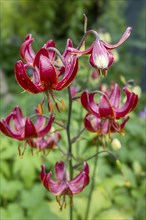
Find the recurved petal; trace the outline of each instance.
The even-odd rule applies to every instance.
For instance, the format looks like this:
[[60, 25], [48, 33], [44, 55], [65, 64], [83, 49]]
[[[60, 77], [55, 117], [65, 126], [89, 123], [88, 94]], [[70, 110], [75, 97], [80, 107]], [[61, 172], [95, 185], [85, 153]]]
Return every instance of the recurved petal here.
[[0, 122], [0, 128], [1, 132], [5, 134], [6, 136], [19, 140], [23, 140], [24, 138], [24, 134], [23, 129], [19, 130], [20, 131], [15, 130], [8, 124], [7, 123], [5, 120], [6, 119], [2, 119]]
[[0, 131], [4, 134], [9, 137], [13, 137], [12, 136], [7, 128], [7, 122], [6, 124], [4, 117], [2, 120], [1, 118], [0, 125]]
[[132, 111], [136, 106], [138, 102], [138, 95], [134, 94], [136, 93], [130, 92], [126, 89], [128, 88], [125, 88], [123, 89], [126, 94], [127, 98], [125, 104], [119, 109], [115, 110], [116, 115], [116, 119], [122, 118], [123, 117]]
[[125, 40], [126, 42], [126, 39], [130, 36], [132, 29], [131, 27], [128, 27], [123, 35], [117, 44], [112, 45], [105, 42], [102, 43], [104, 44], [106, 48], [110, 49], [114, 49], [121, 45]]
[[34, 40], [31, 36], [31, 34], [30, 34], [25, 37], [25, 41], [23, 43], [20, 48], [20, 55], [23, 60], [29, 65], [31, 66], [33, 65], [34, 57], [35, 59], [35, 54], [31, 46], [31, 45]]
[[85, 54], [91, 54], [93, 48], [94, 42], [89, 48], [85, 50], [81, 50], [73, 48], [74, 47], [68, 47], [68, 52], [70, 52], [72, 54], [82, 55]]
[[73, 57], [71, 62], [70, 64], [66, 64], [65, 69], [65, 74], [62, 80], [59, 81], [56, 87], [53, 88], [56, 90], [62, 90], [68, 87], [69, 85], [70, 87], [70, 85], [74, 79], [77, 73], [78, 69], [78, 59], [77, 57]]
[[85, 128], [91, 132], [96, 132], [100, 127], [101, 119], [100, 119], [95, 116], [88, 113], [85, 117], [84, 120], [84, 122]]
[[38, 137], [38, 135], [35, 127], [31, 120], [28, 118], [26, 118], [25, 129], [24, 139], [25, 138], [29, 138]]
[[42, 89], [45, 90], [49, 87], [50, 87], [54, 88], [57, 84], [58, 80], [58, 75], [57, 70], [49, 59], [45, 56], [41, 55], [40, 57], [39, 68], [40, 74], [40, 78], [42, 86]]
[[66, 47], [62, 56], [63, 58], [67, 58], [66, 57], [69, 53], [68, 48], [73, 48], [73, 44], [71, 40], [69, 39], [67, 39]]
[[125, 125], [129, 119], [129, 115], [128, 117], [126, 117], [123, 121], [120, 126], [122, 130], [125, 126]]
[[36, 130], [40, 130], [45, 126], [46, 118], [40, 114], [39, 110], [38, 109], [37, 107], [35, 110], [35, 111], [37, 115], [35, 125]]
[[112, 118], [116, 117], [115, 116], [114, 111], [111, 105], [110, 101], [106, 95], [105, 93], [100, 99], [99, 104], [99, 109], [100, 117], [103, 118], [107, 119]]
[[118, 108], [120, 104], [121, 101], [120, 96], [121, 95], [119, 86], [116, 84], [114, 85], [114, 89], [113, 89], [109, 99], [112, 107], [114, 108]]
[[81, 192], [85, 187], [86, 186], [88, 185], [90, 179], [89, 178], [89, 168], [87, 163], [85, 163], [84, 166], [84, 170], [79, 173], [74, 179], [68, 182], [68, 185], [70, 189], [73, 194], [77, 194]]
[[45, 169], [45, 165], [41, 165], [41, 169], [40, 178], [43, 183], [44, 178], [46, 175]]
[[61, 162], [57, 162], [55, 168], [56, 176], [58, 181], [66, 180], [66, 172], [65, 165], [63, 161], [59, 161]]
[[48, 52], [45, 48], [41, 48], [37, 53], [34, 60], [33, 66], [37, 66], [39, 69], [40, 57], [42, 55], [46, 57], [48, 57]]
[[13, 115], [14, 125], [15, 129], [19, 131], [20, 129], [24, 128], [25, 124], [25, 119], [20, 108], [17, 106], [16, 106], [13, 111]]
[[52, 172], [46, 173], [45, 169], [45, 165], [41, 165], [41, 167], [40, 178], [44, 186], [49, 190], [48, 187], [48, 183], [50, 179]]
[[100, 117], [99, 111], [99, 107], [98, 106], [94, 101], [94, 97], [95, 93], [88, 94], [90, 93], [86, 90], [82, 93], [81, 98], [81, 102], [84, 108], [90, 113], [96, 116], [96, 117]]
[[37, 132], [38, 137], [41, 137], [47, 134], [50, 130], [55, 117], [54, 116], [53, 114], [50, 114], [50, 117], [45, 127], [44, 125], [44, 128], [37, 128], [39, 129], [34, 128], [38, 131]]
[[18, 61], [15, 65], [15, 76], [18, 83], [23, 89], [31, 93], [37, 93], [41, 92], [39, 88], [38, 89], [36, 85], [35, 87], [35, 85], [27, 75], [26, 72], [24, 64], [23, 65], [22, 61]]
[[51, 39], [47, 41], [47, 42], [44, 46], [45, 49], [48, 49], [48, 57], [51, 61], [52, 60], [55, 58], [55, 51], [51, 50], [49, 50], [50, 47], [55, 48], [56, 48], [54, 41]]
[[48, 182], [48, 190], [54, 194], [55, 195], [60, 195], [65, 191], [63, 190], [67, 189], [67, 187], [65, 183], [61, 182], [57, 182], [50, 178]]

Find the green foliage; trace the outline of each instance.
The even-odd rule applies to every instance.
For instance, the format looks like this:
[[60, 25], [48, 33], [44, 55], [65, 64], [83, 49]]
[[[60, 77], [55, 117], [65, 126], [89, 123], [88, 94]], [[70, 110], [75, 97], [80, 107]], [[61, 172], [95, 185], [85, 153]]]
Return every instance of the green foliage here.
[[[116, 163], [106, 154], [98, 156], [98, 164], [95, 177], [95, 183], [91, 201], [91, 207], [89, 215], [89, 219], [118, 220], [118, 219], [129, 220], [139, 219], [144, 220], [145, 216], [145, 201], [144, 197], [145, 193], [145, 170], [144, 172], [145, 162], [144, 147], [145, 143], [144, 130], [145, 125], [142, 119], [133, 113], [129, 121], [126, 126], [126, 134], [124, 138], [118, 134], [113, 135], [121, 141], [122, 147], [117, 153], [122, 164], [122, 172], [116, 167]], [[39, 218], [44, 219], [68, 219], [69, 209], [69, 198], [67, 198], [67, 208], [61, 212], [55, 200], [54, 196], [49, 193], [42, 185], [39, 179], [40, 166], [42, 163], [46, 164], [47, 170], [52, 170], [54, 177], [54, 163], [60, 159], [60, 153], [54, 149], [46, 156], [40, 153], [34, 151], [32, 156], [31, 150], [27, 146], [23, 159], [19, 157], [17, 148], [20, 143], [2, 135], [1, 138], [1, 190], [1, 215], [3, 220], [24, 219], [35, 219]], [[81, 155], [81, 159], [84, 159], [95, 153], [96, 148], [92, 141], [95, 135], [87, 132], [73, 145], [73, 151], [74, 155]], [[86, 207], [91, 183], [80, 195], [74, 196], [74, 219], [78, 219], [81, 220], [85, 218]], [[73, 117], [76, 123], [72, 123], [72, 137], [77, 134], [80, 127], [79, 112], [79, 104], [77, 100], [73, 110]], [[28, 103], [31, 95], [23, 94], [23, 97], [17, 98], [17, 102], [21, 105]], [[66, 147], [66, 138], [61, 130], [64, 146], [64, 150]], [[93, 171], [93, 165], [92, 161], [89, 161], [91, 176]], [[26, 113], [28, 114], [32, 113], [32, 109], [27, 108]], [[40, 98], [40, 95], [33, 102], [38, 102]], [[63, 120], [67, 111], [67, 105], [66, 110], [63, 114]], [[109, 150], [113, 151], [110, 145], [109, 143]], [[79, 172], [74, 171], [74, 175]], [[63, 94], [64, 98], [66, 95], [64, 92]], [[80, 148], [77, 150], [76, 145]], [[99, 150], [100, 152], [100, 146], [98, 146]]]

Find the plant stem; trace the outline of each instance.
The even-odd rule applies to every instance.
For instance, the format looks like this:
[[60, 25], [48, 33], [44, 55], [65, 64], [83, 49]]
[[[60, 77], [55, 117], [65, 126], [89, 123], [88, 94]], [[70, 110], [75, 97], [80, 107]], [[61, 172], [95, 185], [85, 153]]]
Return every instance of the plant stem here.
[[97, 32], [93, 30], [89, 30], [87, 31], [86, 31], [81, 40], [77, 48], [79, 50], [84, 42], [86, 38], [88, 35], [88, 34], [92, 33], [91, 34], [95, 35], [96, 39], [99, 39], [99, 36]]
[[[68, 114], [68, 118], [66, 130], [67, 131], [68, 147], [68, 151], [69, 161], [70, 175], [70, 179], [74, 178], [73, 177], [73, 173], [72, 158], [72, 144], [70, 134], [70, 124], [71, 120], [72, 104], [72, 99], [70, 90], [70, 86], [68, 89], [68, 95], [69, 105]], [[70, 220], [74, 219], [73, 218], [73, 208], [74, 207], [70, 206]]]
[[87, 220], [88, 218], [90, 207], [91, 203], [92, 195], [94, 188], [95, 177], [97, 165], [97, 159], [98, 155], [97, 152], [98, 148], [96, 148], [96, 156], [94, 162], [94, 169], [93, 170], [91, 182], [91, 186], [89, 195], [88, 200], [87, 207], [85, 215], [85, 219]]
[[[118, 159], [118, 158], [115, 154], [111, 152], [106, 150], [101, 150], [103, 151], [97, 152], [93, 155], [84, 160], [85, 161], [87, 161], [97, 156], [102, 153], [107, 153], [112, 156], [115, 160], [116, 162]], [[78, 164], [73, 167], [75, 169], [81, 165], [83, 164], [83, 160], [82, 162]]]
[[[73, 138], [72, 138], [71, 142], [73, 145], [74, 141], [75, 143], [76, 141], [85, 130], [85, 128], [84, 128], [80, 131], [79, 131], [78, 135], [77, 135]], [[78, 152], [77, 151], [77, 153], [78, 153]]]

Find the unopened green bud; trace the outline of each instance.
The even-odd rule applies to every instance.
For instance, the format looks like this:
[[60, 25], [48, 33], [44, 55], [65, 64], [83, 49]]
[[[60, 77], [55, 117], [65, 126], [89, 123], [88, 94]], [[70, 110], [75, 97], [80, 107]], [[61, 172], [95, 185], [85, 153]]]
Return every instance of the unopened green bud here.
[[116, 164], [118, 168], [118, 169], [122, 170], [122, 165], [120, 161], [118, 160], [116, 160]]

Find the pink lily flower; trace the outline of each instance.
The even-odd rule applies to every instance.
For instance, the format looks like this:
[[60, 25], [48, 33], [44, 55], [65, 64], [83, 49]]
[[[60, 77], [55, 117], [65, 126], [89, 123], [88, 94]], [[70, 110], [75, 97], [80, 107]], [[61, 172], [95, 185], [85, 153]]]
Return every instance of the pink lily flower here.
[[[27, 140], [30, 138], [34, 138], [41, 137], [48, 133], [50, 131], [54, 118], [53, 114], [50, 114], [50, 117], [48, 121], [42, 116], [41, 115], [36, 117], [36, 121], [34, 124], [31, 119], [27, 117], [24, 117], [22, 113], [20, 108], [18, 106], [13, 109], [13, 110], [6, 118], [6, 119], [3, 118], [0, 122], [0, 131], [6, 135], [7, 136], [21, 141], [23, 140]], [[37, 110], [36, 111], [38, 114]]]
[[[109, 97], [104, 93], [99, 91], [102, 95], [100, 98], [99, 103], [95, 103], [94, 99], [94, 95], [98, 92], [91, 93], [90, 95], [87, 90], [82, 93], [81, 98], [81, 102], [83, 106], [91, 115], [96, 116], [92, 119], [93, 121], [94, 127], [91, 123], [91, 116], [87, 115], [85, 118], [85, 126], [88, 127], [88, 130], [99, 130], [96, 128], [99, 128], [102, 124], [102, 129], [106, 129], [107, 130], [101, 133], [107, 133], [107, 131], [120, 131], [125, 125], [129, 118], [127, 118], [123, 121], [121, 125], [116, 124], [116, 120], [124, 118], [127, 114], [131, 112], [136, 106], [138, 101], [138, 97], [135, 93], [128, 91], [126, 87], [122, 90], [126, 93], [127, 98], [125, 103], [121, 106], [121, 94], [119, 86], [116, 83]], [[104, 121], [107, 120], [109, 121]]]
[[[51, 40], [48, 41], [36, 54], [33, 50], [31, 45], [34, 40], [31, 36], [31, 34], [30, 34], [26, 36], [24, 41], [20, 48], [20, 55], [24, 63], [20, 60], [16, 62], [15, 69], [15, 76], [18, 83], [23, 89], [31, 93], [38, 93], [43, 92], [47, 90], [62, 90], [66, 88], [71, 84], [75, 77], [77, 73], [78, 67], [78, 61], [77, 57], [72, 55], [67, 52], [67, 48], [68, 46], [72, 47], [72, 43], [69, 39], [67, 42], [66, 48], [63, 55], [62, 56], [62, 62], [64, 62], [60, 64], [56, 58], [56, 53], [57, 49], [55, 47], [55, 43]], [[29, 67], [30, 68], [32, 69], [32, 77], [29, 77], [27, 73]], [[64, 74], [63, 77], [62, 76], [60, 80], [60, 75], [61, 75]]]
[[81, 55], [86, 54], [90, 54], [90, 64], [100, 72], [101, 71], [104, 76], [106, 75], [107, 71], [112, 64], [113, 64], [114, 60], [114, 55], [110, 51], [118, 47], [130, 36], [132, 29], [131, 27], [128, 27], [123, 35], [117, 44], [112, 45], [105, 42], [99, 39], [99, 37], [96, 37], [96, 39], [91, 46], [91, 47], [83, 51], [78, 50], [73, 48], [68, 48], [69, 51], [73, 54], [79, 54]]
[[39, 150], [49, 149], [49, 150], [55, 147], [60, 140], [61, 138], [61, 136], [59, 132], [55, 132], [55, 133], [47, 135], [47, 136], [40, 137], [35, 139], [36, 140], [32, 139], [29, 139], [27, 142], [30, 147], [35, 148]]
[[[89, 181], [89, 168], [87, 163], [84, 163], [84, 168], [74, 179], [70, 180], [69, 179], [68, 174], [67, 174], [64, 162], [60, 161], [61, 162], [57, 162], [55, 168], [56, 173], [57, 181], [54, 181], [51, 177], [52, 173], [51, 171], [48, 173], [45, 172], [45, 167], [43, 164], [41, 167], [42, 169], [40, 174], [40, 178], [43, 184], [47, 189], [47, 190], [55, 195], [60, 207], [60, 209], [61, 211], [63, 207], [66, 207], [65, 197], [67, 194], [70, 198], [71, 204], [72, 206], [72, 200], [73, 194], [77, 194], [83, 191], [84, 188], [88, 185]], [[63, 201], [61, 201], [61, 197], [63, 197]]]
[[119, 124], [115, 121], [117, 120], [108, 120], [110, 119], [103, 120], [95, 116], [88, 113], [85, 117], [84, 120], [84, 124], [86, 129], [91, 132], [97, 133], [98, 136], [108, 134], [118, 132], [123, 135], [125, 134], [124, 130], [123, 130], [127, 121], [129, 120], [129, 117], [126, 117], [121, 124]]

